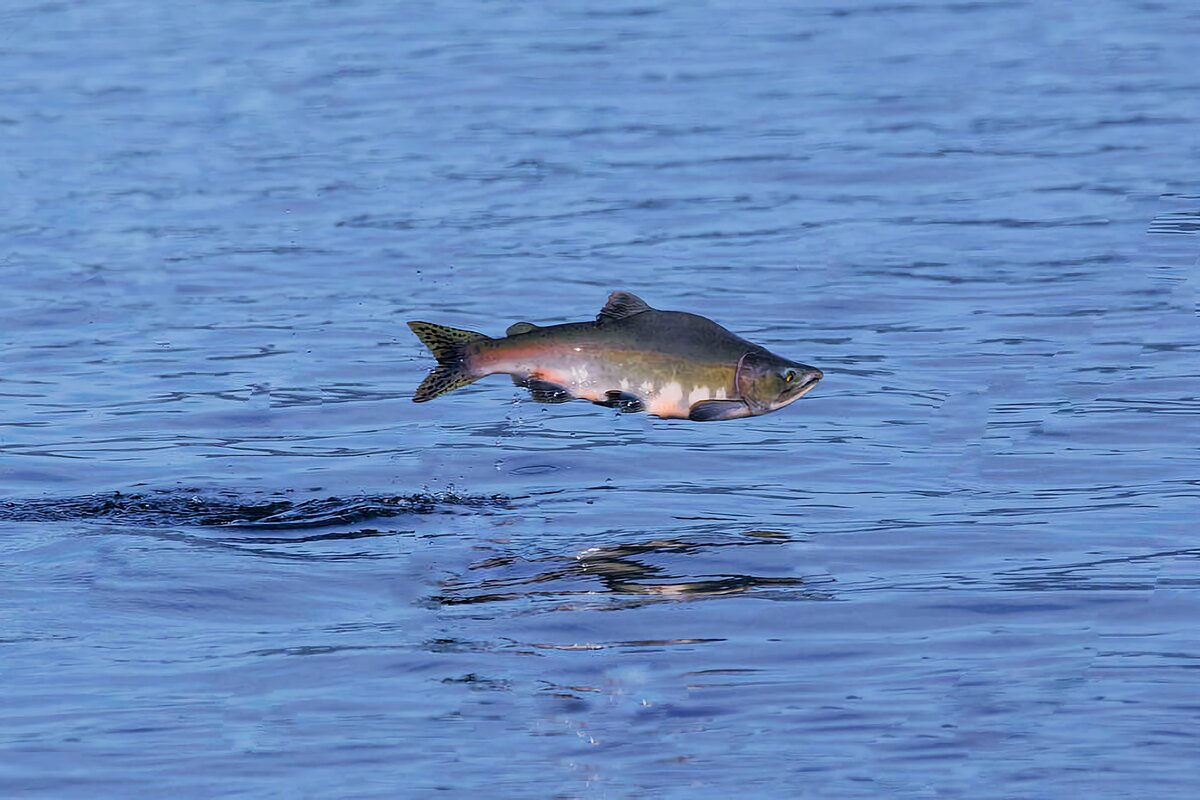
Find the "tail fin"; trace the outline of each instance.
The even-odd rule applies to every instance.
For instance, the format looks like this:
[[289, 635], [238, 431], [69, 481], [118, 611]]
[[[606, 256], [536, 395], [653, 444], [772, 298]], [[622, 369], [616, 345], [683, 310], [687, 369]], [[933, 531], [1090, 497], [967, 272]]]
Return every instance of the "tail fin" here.
[[440, 395], [469, 384], [483, 376], [471, 373], [466, 364], [464, 350], [469, 343], [491, 338], [479, 333], [420, 321], [411, 321], [408, 325], [439, 362], [419, 386], [413, 398], [413, 402], [426, 402]]

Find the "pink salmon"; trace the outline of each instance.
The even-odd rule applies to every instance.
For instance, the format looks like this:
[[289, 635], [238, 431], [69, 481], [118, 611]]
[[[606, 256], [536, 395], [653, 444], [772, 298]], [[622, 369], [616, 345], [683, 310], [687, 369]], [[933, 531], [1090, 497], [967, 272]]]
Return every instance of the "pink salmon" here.
[[579, 398], [624, 411], [644, 411], [658, 417], [710, 421], [762, 415], [787, 406], [811, 390], [824, 375], [819, 369], [774, 355], [762, 347], [741, 338], [705, 317], [688, 313], [655, 310], [629, 292], [614, 292], [594, 321], [544, 326], [521, 321], [509, 327], [504, 338], [492, 338], [483, 334], [420, 321], [407, 323], [438, 361], [412, 398], [421, 403], [495, 373], [509, 374], [516, 385], [529, 388], [535, 401], [555, 404]]

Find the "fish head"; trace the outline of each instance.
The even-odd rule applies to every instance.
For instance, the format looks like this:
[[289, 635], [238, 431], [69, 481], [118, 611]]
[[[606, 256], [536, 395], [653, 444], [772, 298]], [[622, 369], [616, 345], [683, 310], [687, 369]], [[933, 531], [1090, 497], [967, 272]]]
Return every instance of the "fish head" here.
[[823, 376], [821, 369], [786, 359], [764, 351], [760, 353], [749, 353], [742, 357], [737, 368], [737, 390], [741, 398], [750, 408], [754, 415], [764, 414], [784, 407], [797, 400], [812, 389]]

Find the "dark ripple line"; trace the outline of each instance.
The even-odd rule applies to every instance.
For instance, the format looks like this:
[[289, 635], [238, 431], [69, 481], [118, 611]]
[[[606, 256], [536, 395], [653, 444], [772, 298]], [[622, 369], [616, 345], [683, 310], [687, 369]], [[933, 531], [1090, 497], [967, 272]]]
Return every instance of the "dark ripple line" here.
[[1200, 234], [1200, 210], [1171, 212], [1160, 215], [1151, 222], [1146, 233], [1152, 235], [1195, 235]]

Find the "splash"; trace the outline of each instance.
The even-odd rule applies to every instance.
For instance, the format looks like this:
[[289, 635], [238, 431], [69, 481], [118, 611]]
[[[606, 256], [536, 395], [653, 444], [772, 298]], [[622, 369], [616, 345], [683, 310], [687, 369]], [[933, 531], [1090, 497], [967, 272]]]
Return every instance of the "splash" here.
[[196, 492], [184, 490], [155, 490], [136, 493], [116, 492], [64, 498], [0, 500], [0, 521], [95, 521], [153, 527], [186, 525], [246, 528], [299, 529], [354, 523], [371, 519], [452, 512], [457, 509], [477, 509], [507, 505], [509, 499], [500, 495], [484, 496], [467, 495], [452, 491], [395, 495], [366, 495], [295, 500], [274, 496], [255, 498], [228, 492]]

